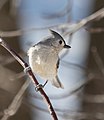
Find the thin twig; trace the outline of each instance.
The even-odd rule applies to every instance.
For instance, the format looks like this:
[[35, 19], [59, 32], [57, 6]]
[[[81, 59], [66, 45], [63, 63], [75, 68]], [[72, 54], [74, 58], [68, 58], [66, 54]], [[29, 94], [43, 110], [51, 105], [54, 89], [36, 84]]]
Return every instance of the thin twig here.
[[[21, 66], [25, 69], [29, 67], [27, 63], [12, 49], [3, 39], [0, 39], [0, 43], [2, 47], [3, 46], [8, 52], [10, 52], [13, 57], [19, 62]], [[58, 119], [52, 105], [48, 97], [42, 88], [40, 88], [39, 91], [43, 98], [43, 99], [47, 105], [48, 107], [48, 109], [53, 120], [58, 120]], [[36, 86], [39, 85], [38, 81], [37, 80], [32, 72], [32, 70], [30, 69], [28, 69], [27, 72], [30, 78]]]
[[87, 28], [86, 30], [90, 32], [91, 33], [100, 33], [104, 32], [104, 28], [100, 27], [102, 28], [99, 27], [97, 28]]

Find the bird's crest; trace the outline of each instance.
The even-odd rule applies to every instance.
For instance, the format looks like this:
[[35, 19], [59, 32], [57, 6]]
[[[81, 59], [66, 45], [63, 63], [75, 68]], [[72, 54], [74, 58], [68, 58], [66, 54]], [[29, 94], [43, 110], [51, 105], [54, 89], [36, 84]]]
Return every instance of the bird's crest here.
[[50, 31], [54, 37], [54, 38], [58, 39], [62, 39], [63, 41], [63, 37], [58, 33], [50, 29]]

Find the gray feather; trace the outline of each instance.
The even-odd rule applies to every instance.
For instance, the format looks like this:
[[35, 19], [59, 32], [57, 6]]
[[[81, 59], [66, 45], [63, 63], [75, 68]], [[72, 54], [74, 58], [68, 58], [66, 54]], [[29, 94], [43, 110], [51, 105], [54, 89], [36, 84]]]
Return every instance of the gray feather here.
[[51, 82], [52, 82], [52, 83], [55, 87], [64, 89], [64, 87], [62, 83], [60, 81], [57, 75]]

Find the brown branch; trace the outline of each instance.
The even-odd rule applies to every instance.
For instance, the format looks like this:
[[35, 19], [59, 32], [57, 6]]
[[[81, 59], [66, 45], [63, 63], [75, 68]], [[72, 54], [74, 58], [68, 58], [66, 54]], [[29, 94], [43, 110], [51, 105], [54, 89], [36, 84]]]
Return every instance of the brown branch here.
[[[4, 40], [0, 38], [0, 42], [1, 46], [2, 46], [10, 53], [11, 53], [12, 56], [21, 64], [24, 69], [28, 68], [29, 67], [27, 63], [12, 49]], [[42, 88], [40, 88], [39, 91], [41, 95], [43, 98], [43, 99], [47, 105], [48, 107], [48, 109], [53, 120], [58, 120], [58, 119], [52, 105], [48, 97]], [[39, 85], [38, 81], [37, 80], [32, 72], [32, 70], [30, 69], [28, 69], [27, 72], [30, 78], [36, 86]]]

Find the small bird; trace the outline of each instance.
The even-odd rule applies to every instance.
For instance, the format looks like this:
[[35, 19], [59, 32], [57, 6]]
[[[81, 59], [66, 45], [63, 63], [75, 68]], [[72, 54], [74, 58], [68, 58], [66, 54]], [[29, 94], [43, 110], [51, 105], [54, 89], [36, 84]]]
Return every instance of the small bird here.
[[58, 88], [64, 88], [63, 84], [60, 81], [58, 77], [57, 72], [59, 65], [59, 60], [60, 62], [59, 56], [59, 52], [64, 48], [71, 48], [68, 44], [67, 46], [62, 36], [56, 32], [52, 30], [50, 30], [50, 31], [52, 35], [52, 36], [47, 38], [44, 40], [39, 42], [33, 46], [28, 50], [29, 62], [31, 68], [33, 72], [33, 73], [38, 75], [43, 79], [47, 81], [49, 81], [53, 84], [52, 85]]

